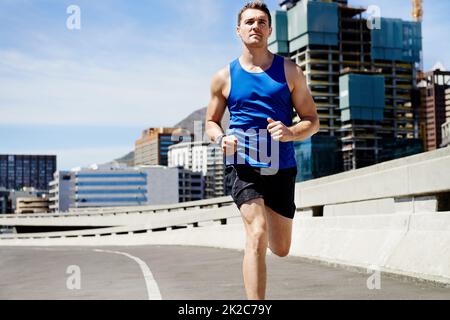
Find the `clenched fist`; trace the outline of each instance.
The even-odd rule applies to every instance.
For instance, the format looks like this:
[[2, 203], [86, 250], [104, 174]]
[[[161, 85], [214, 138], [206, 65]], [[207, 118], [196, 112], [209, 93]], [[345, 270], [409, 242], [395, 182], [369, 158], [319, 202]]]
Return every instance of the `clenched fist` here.
[[267, 120], [269, 124], [267, 127], [267, 129], [271, 135], [274, 141], [286, 142], [291, 141], [292, 141], [293, 134], [290, 129], [285, 126], [281, 121], [274, 121], [273, 119], [269, 118]]
[[222, 150], [226, 156], [233, 155], [235, 152], [236, 154], [238, 143], [238, 139], [233, 135], [228, 136], [227, 134], [222, 140], [221, 146]]

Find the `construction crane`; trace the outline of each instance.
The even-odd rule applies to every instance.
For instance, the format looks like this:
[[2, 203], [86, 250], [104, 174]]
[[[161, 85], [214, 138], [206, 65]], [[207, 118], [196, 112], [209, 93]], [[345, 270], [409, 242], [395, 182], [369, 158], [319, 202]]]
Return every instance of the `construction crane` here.
[[[422, 22], [423, 18], [423, 0], [412, 0], [412, 4], [413, 6], [412, 11], [412, 15], [413, 21], [418, 22]], [[421, 54], [420, 61], [418, 66], [416, 77], [417, 81], [419, 82], [424, 78], [423, 65], [423, 57], [421, 52]]]
[[412, 16], [414, 21], [418, 22], [422, 22], [423, 16], [423, 0], [412, 0], [413, 6]]

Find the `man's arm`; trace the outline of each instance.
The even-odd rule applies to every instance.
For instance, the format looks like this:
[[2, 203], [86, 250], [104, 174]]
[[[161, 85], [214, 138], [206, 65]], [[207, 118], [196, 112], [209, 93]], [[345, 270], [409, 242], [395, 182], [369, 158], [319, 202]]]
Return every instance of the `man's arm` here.
[[[217, 137], [224, 134], [223, 128], [221, 126], [221, 121], [225, 112], [226, 105], [227, 103], [224, 92], [228, 90], [229, 84], [228, 85], [229, 69], [225, 68], [214, 75], [211, 84], [211, 98], [207, 110], [205, 124], [205, 129], [206, 133], [210, 138], [212, 142], [216, 141]], [[237, 149], [237, 138], [234, 136], [227, 136], [222, 139], [221, 148], [226, 155], [230, 155], [235, 153]]]
[[317, 133], [320, 129], [320, 122], [315, 103], [308, 89], [305, 77], [301, 68], [294, 63], [289, 61], [292, 64], [288, 67], [291, 71], [293, 83], [292, 98], [294, 107], [301, 120], [299, 123], [289, 128], [293, 135], [291, 141], [302, 141], [307, 139]]
[[220, 124], [224, 114], [226, 106], [226, 99], [223, 94], [223, 89], [225, 84], [224, 74], [223, 69], [214, 75], [211, 84], [210, 92], [211, 96], [210, 101], [208, 105], [206, 116], [205, 125], [205, 129], [206, 133], [210, 138], [213, 143], [217, 137], [224, 134], [223, 129]]
[[314, 101], [307, 87], [306, 81], [301, 68], [290, 60], [286, 60], [285, 65], [286, 75], [289, 87], [291, 91], [291, 98], [295, 109], [301, 120], [298, 124], [288, 127], [280, 121], [269, 118], [267, 120], [269, 124], [267, 128], [275, 142], [276, 141], [286, 142], [293, 141], [303, 141], [310, 137], [319, 131], [320, 127], [319, 119]]

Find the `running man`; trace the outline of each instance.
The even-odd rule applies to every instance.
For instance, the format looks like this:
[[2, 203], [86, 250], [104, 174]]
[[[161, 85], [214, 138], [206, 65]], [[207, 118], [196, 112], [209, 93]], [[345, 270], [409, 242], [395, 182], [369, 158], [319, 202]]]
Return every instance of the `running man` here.
[[[253, 1], [244, 6], [238, 14], [237, 34], [243, 43], [242, 55], [228, 66], [218, 71], [213, 77], [211, 85], [211, 97], [206, 116], [206, 132], [213, 142], [221, 146], [226, 158], [226, 173], [233, 182], [231, 194], [242, 216], [246, 233], [246, 243], [243, 264], [243, 275], [247, 298], [253, 300], [264, 300], [266, 291], [266, 253], [268, 248], [279, 257], [286, 257], [290, 251], [293, 219], [296, 209], [294, 201], [295, 182], [297, 171], [293, 142], [305, 140], [318, 132], [320, 125], [315, 105], [306, 84], [305, 78], [300, 67], [290, 60], [271, 53], [268, 49], [268, 39], [272, 32], [270, 12], [265, 4], [259, 1]], [[226, 135], [220, 125], [226, 106], [230, 112], [230, 127]], [[293, 126], [294, 108], [302, 121]], [[269, 154], [270, 161], [262, 161]]]

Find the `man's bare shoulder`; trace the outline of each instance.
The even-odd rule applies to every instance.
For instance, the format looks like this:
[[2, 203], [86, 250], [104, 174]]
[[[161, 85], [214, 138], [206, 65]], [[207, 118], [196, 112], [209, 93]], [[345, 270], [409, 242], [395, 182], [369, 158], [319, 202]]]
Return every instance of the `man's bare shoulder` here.
[[304, 75], [302, 70], [300, 66], [288, 58], [284, 58], [284, 63], [286, 79], [288, 83], [291, 92], [293, 92], [294, 88], [298, 88], [301, 87], [301, 82], [304, 78]]
[[303, 72], [300, 66], [288, 58], [285, 57], [284, 59], [285, 69], [289, 74], [291, 76], [299, 75], [303, 75]]
[[227, 66], [217, 71], [213, 76], [211, 83], [211, 87], [213, 92], [219, 93], [219, 92], [223, 95], [224, 93], [227, 89], [229, 85], [230, 74], [229, 67]]
[[217, 71], [214, 75], [212, 79], [213, 84], [219, 85], [223, 85], [227, 84], [230, 76], [230, 73], [229, 66], [227, 66]]

